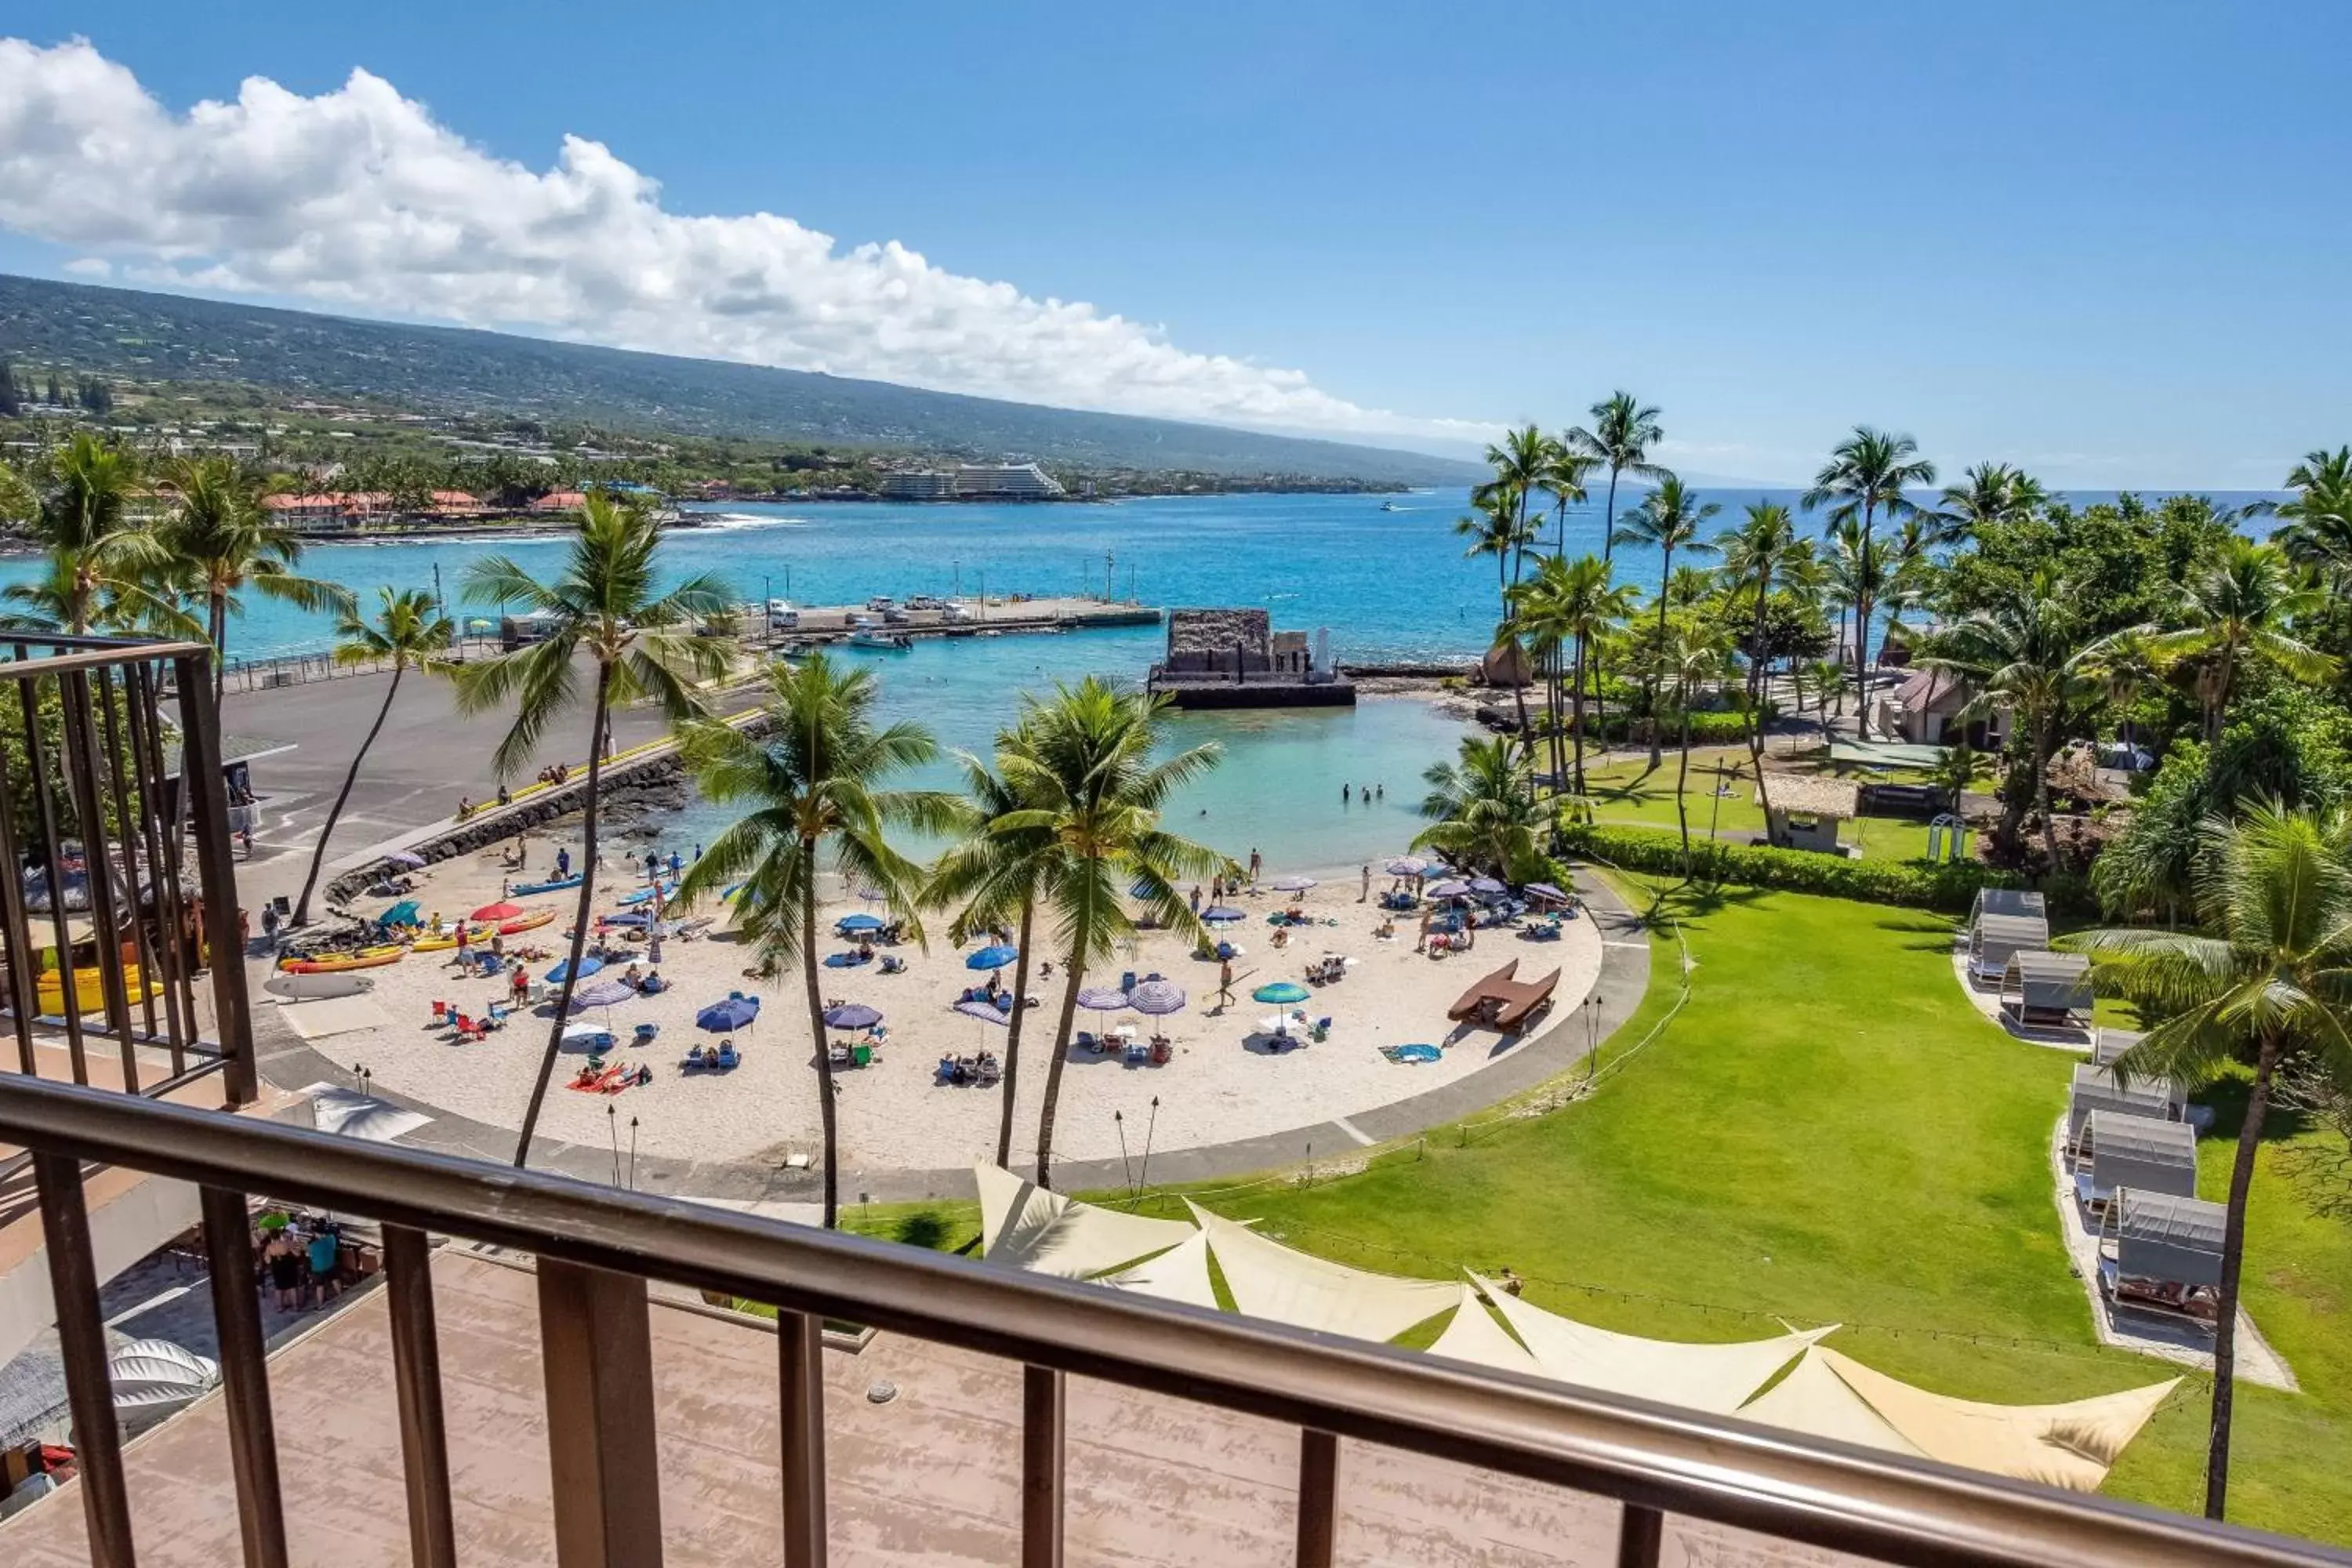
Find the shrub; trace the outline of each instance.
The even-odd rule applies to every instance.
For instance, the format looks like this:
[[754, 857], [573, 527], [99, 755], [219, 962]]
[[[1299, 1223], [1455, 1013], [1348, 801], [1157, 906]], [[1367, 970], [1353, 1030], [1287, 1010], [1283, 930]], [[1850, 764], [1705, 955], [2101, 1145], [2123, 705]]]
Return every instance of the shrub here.
[[[1982, 887], [2024, 887], [2024, 879], [1973, 860], [1950, 863], [1858, 859], [1801, 850], [1693, 838], [1690, 874], [1699, 879], [1966, 914]], [[1568, 852], [1634, 871], [1680, 876], [1685, 868], [1678, 835], [1655, 829], [1569, 824], [1562, 828]], [[2059, 878], [2044, 884], [2053, 910], [2089, 908], [2087, 891], [2078, 880]]]

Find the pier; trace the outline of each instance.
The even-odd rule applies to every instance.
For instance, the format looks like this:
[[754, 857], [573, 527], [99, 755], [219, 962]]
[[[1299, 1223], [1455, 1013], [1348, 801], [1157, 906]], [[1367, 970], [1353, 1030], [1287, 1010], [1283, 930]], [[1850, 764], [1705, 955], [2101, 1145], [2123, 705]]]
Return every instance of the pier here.
[[[859, 622], [870, 623], [872, 630], [914, 637], [971, 637], [991, 632], [1046, 632], [1159, 625], [1164, 615], [1159, 606], [1072, 596], [1041, 597], [1007, 595], [945, 601], [938, 606], [913, 609], [899, 602], [886, 609], [871, 605], [795, 606], [795, 625], [776, 626], [775, 639], [826, 640], [859, 629]], [[744, 631], [753, 638], [764, 637], [768, 629], [764, 605], [749, 605], [740, 612]]]

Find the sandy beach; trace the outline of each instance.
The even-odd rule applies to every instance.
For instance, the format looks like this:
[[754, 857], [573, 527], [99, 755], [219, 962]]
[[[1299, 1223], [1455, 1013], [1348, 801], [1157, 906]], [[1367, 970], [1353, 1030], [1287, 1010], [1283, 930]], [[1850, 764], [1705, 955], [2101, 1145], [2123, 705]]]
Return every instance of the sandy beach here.
[[[1383, 911], [1360, 899], [1361, 870], [1349, 867], [1299, 895], [1264, 889], [1228, 900], [1248, 914], [1229, 934], [1239, 945], [1233, 1005], [1217, 1008], [1219, 966], [1169, 932], [1145, 932], [1087, 983], [1117, 987], [1125, 973], [1162, 975], [1187, 992], [1185, 1010], [1154, 1021], [1129, 1011], [1077, 1014], [1078, 1029], [1158, 1026], [1175, 1044], [1171, 1061], [1152, 1067], [1074, 1047], [1064, 1076], [1055, 1151], [1073, 1160], [1118, 1156], [1123, 1125], [1128, 1150], [1181, 1148], [1264, 1135], [1370, 1110], [1472, 1073], [1509, 1053], [1519, 1038], [1448, 1024], [1446, 1006], [1477, 977], [1516, 957], [1525, 978], [1561, 969], [1555, 1006], [1537, 1030], [1572, 1013], [1600, 972], [1601, 942], [1589, 920], [1569, 921], [1562, 940], [1538, 943], [1504, 928], [1477, 932], [1475, 950], [1437, 960], [1415, 952], [1416, 920], [1401, 916], [1393, 940], [1375, 936]], [[669, 913], [719, 916], [701, 937], [664, 942], [660, 971], [671, 989], [581, 1015], [609, 1028], [619, 1042], [608, 1062], [646, 1061], [654, 1080], [611, 1096], [565, 1089], [586, 1052], [567, 1047], [540, 1123], [543, 1135], [593, 1144], [635, 1133], [640, 1152], [684, 1159], [775, 1163], [818, 1150], [817, 1081], [798, 971], [781, 984], [746, 977], [756, 958], [730, 931], [723, 907]], [[942, 1168], [993, 1156], [1003, 1089], [937, 1083], [940, 1057], [1004, 1051], [1005, 1030], [953, 1010], [965, 986], [987, 981], [934, 931], [929, 949], [910, 940], [887, 951], [906, 961], [904, 973], [885, 973], [879, 963], [824, 968], [824, 998], [880, 1009], [887, 1033], [871, 1066], [836, 1073], [843, 1173]], [[461, 1045], [430, 1021], [436, 998], [479, 1016], [506, 983], [461, 977], [449, 952], [424, 952], [371, 973], [383, 1023], [310, 1041], [341, 1066], [368, 1068], [376, 1086], [493, 1126], [518, 1126], [553, 1015], [546, 1005], [519, 1013], [485, 1040]], [[1354, 960], [1344, 980], [1318, 987], [1294, 1009], [1331, 1023], [1327, 1039], [1278, 1050], [1260, 1026], [1284, 1009], [1250, 999], [1255, 987], [1292, 980], [1328, 952]], [[499, 899], [507, 877], [497, 851], [485, 851], [423, 872], [416, 895], [425, 910], [454, 918]], [[1015, 1154], [1032, 1148], [1064, 975], [1058, 961], [1024, 1026]], [[695, 1026], [700, 1008], [738, 990], [761, 999], [758, 1021], [732, 1034], [744, 1059], [728, 1074], [680, 1071], [688, 1047], [720, 1038]], [[554, 909], [555, 922], [508, 941], [510, 948], [545, 952], [528, 971], [536, 979], [563, 954], [577, 890], [517, 899], [527, 910]], [[642, 865], [628, 872], [614, 847], [596, 904], [599, 914], [619, 912], [618, 896], [644, 885]], [[526, 880], [547, 875], [559, 843], [578, 853], [577, 831], [531, 842]], [[1277, 950], [1265, 915], [1295, 906], [1311, 921]], [[1411, 1042], [1442, 1047], [1443, 1060], [1406, 1066], [1380, 1049]], [[870, 907], [845, 899], [828, 903], [823, 926]], [[638, 1024], [658, 1025], [659, 1039], [643, 1051], [628, 1043]], [[837, 959], [851, 944], [832, 940], [824, 951]], [[1373, 899], [1390, 884], [1375, 871]], [[1268, 880], [1297, 868], [1266, 867]]]

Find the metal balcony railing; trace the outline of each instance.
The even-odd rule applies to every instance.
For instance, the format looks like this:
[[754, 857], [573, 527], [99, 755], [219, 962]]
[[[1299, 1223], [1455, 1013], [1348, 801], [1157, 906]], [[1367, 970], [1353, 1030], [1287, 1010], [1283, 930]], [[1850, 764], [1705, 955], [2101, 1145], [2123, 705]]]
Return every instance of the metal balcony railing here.
[[0, 1078], [0, 1135], [33, 1150], [94, 1560], [104, 1568], [129, 1568], [134, 1548], [82, 1191], [83, 1161], [129, 1166], [199, 1184], [246, 1558], [251, 1568], [277, 1568], [288, 1556], [246, 1201], [255, 1192], [382, 1222], [411, 1545], [423, 1568], [456, 1561], [427, 1231], [535, 1254], [558, 1561], [570, 1568], [659, 1563], [662, 1479], [655, 1423], [646, 1281], [663, 1280], [778, 1305], [782, 1455], [780, 1529], [787, 1568], [815, 1568], [826, 1554], [825, 1423], [819, 1323], [840, 1319], [1020, 1362], [1024, 1369], [1022, 1561], [1029, 1568], [1063, 1562], [1064, 1382], [1076, 1374], [1300, 1427], [1297, 1557], [1310, 1568], [1331, 1563], [1342, 1488], [1341, 1436], [1597, 1494], [1623, 1505], [1617, 1562], [1625, 1568], [1656, 1563], [1665, 1517], [1677, 1514], [1895, 1563], [2238, 1568], [2352, 1564], [2352, 1555], [2150, 1510], [1790, 1436], [1723, 1418], [1545, 1384], [1418, 1354], [648, 1195], [58, 1084]]
[[[14, 1039], [19, 1073], [160, 1097], [218, 1072], [227, 1101], [242, 1105], [257, 1094], [226, 794], [212, 696], [212, 648], [202, 642], [155, 642], [49, 634], [0, 634], [0, 1011]], [[0, 1179], [24, 1169], [22, 1154], [0, 1162]]]

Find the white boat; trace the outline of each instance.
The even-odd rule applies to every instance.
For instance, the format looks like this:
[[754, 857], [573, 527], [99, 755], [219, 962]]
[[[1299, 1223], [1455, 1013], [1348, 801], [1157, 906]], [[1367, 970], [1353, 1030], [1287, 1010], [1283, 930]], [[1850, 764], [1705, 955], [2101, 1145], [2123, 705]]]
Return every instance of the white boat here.
[[847, 639], [847, 647], [885, 651], [907, 651], [912, 647], [912, 639], [903, 635], [892, 635], [873, 631], [858, 631], [851, 634]]
[[1393, 500], [1388, 500], [1383, 502], [1380, 510], [1384, 512], [1399, 512], [1404, 510], [1396, 505]]
[[273, 994], [288, 1000], [324, 999], [362, 994], [373, 990], [375, 979], [371, 975], [344, 971], [310, 973], [277, 973], [265, 982], [264, 989]]

